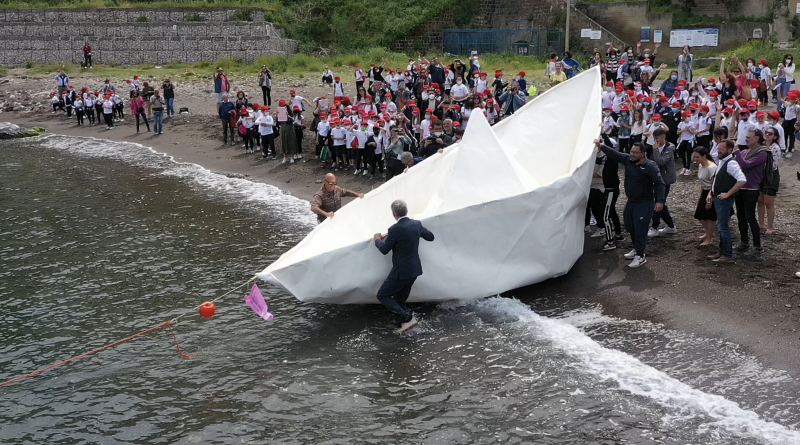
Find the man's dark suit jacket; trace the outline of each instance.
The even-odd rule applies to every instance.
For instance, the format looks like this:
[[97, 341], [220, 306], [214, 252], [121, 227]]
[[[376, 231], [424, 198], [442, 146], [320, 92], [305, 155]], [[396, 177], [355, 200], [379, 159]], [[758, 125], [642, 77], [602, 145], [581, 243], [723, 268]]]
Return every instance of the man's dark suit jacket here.
[[390, 227], [386, 238], [375, 240], [375, 245], [384, 256], [393, 250], [392, 262], [393, 266], [387, 278], [404, 280], [418, 277], [423, 273], [418, 251], [420, 237], [430, 242], [434, 240], [434, 234], [423, 227], [420, 222], [402, 216], [396, 223]]

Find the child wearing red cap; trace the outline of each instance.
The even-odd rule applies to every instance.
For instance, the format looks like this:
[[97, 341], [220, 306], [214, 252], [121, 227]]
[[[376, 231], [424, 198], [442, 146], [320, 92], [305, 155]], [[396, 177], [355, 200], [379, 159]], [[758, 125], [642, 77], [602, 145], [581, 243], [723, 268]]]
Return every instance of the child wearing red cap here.
[[255, 124], [255, 120], [251, 113], [248, 112], [247, 108], [243, 107], [240, 110], [239, 117], [236, 124], [236, 127], [240, 136], [244, 142], [244, 148], [246, 149], [246, 153], [254, 153], [254, 144], [251, 131]]
[[355, 69], [354, 74], [356, 85], [357, 90], [362, 88], [366, 77], [362, 69], [361, 69], [359, 64], [355, 64]]
[[761, 59], [759, 62], [760, 73], [759, 75], [758, 98], [760, 105], [767, 106], [769, 98], [768, 93], [772, 88], [773, 85], [772, 80], [772, 76], [767, 59]]
[[302, 114], [301, 107], [297, 105], [293, 105], [293, 113], [292, 120], [296, 139], [297, 147], [297, 154], [292, 157], [298, 160], [302, 158], [302, 143], [304, 136], [304, 132], [306, 127], [305, 123], [305, 119]]

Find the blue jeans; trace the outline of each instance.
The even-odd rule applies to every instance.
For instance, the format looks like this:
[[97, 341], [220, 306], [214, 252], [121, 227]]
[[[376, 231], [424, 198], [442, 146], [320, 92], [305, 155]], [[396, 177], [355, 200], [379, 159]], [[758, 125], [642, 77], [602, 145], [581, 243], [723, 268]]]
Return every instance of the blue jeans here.
[[153, 112], [154, 120], [154, 133], [158, 134], [162, 132], [163, 128], [163, 115], [164, 115], [163, 111], [155, 111]]
[[412, 312], [407, 308], [405, 303], [409, 296], [412, 287], [417, 277], [404, 280], [388, 278], [382, 284], [377, 294], [377, 298], [389, 311], [398, 316], [402, 323], [410, 321], [412, 317]]
[[636, 253], [639, 257], [644, 257], [647, 243], [647, 233], [649, 228], [655, 205], [655, 201], [640, 202], [636, 203], [628, 201], [624, 209], [623, 216], [624, 224], [625, 228], [629, 233], [633, 242]]
[[785, 82], [785, 81], [780, 84], [780, 88], [781, 96], [779, 97], [785, 98], [789, 91], [791, 87], [791, 83], [789, 82]]
[[167, 101], [167, 115], [169, 116], [173, 116], [174, 114], [174, 98], [168, 98]]
[[715, 196], [713, 201], [717, 215], [717, 227], [720, 237], [719, 246], [720, 254], [728, 258], [732, 258], [733, 254], [732, 237], [730, 229], [730, 221], [731, 213], [735, 200], [733, 197], [724, 200], [719, 198], [718, 196]]

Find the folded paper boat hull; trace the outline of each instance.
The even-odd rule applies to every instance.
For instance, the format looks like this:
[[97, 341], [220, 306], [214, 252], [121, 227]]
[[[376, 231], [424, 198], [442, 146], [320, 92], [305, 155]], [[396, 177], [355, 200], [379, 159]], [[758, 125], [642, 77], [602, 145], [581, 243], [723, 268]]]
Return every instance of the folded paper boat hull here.
[[320, 224], [306, 238], [259, 274], [260, 278], [284, 288], [302, 301], [342, 304], [377, 303], [375, 294], [391, 268], [391, 254], [384, 256], [374, 247], [373, 233], [384, 233], [394, 221], [390, 209], [391, 201], [404, 199], [409, 207], [409, 216], [422, 222], [437, 238], [431, 243], [420, 240], [420, 255], [424, 273], [415, 283], [409, 301], [471, 300], [486, 297], [567, 273], [583, 252], [584, 216], [594, 162], [593, 139], [597, 137], [600, 118], [600, 71], [593, 69], [557, 86], [529, 103], [511, 117], [491, 128], [481, 113], [473, 113], [463, 142], [435, 155], [369, 193], [365, 199], [355, 199], [337, 212], [335, 217]]

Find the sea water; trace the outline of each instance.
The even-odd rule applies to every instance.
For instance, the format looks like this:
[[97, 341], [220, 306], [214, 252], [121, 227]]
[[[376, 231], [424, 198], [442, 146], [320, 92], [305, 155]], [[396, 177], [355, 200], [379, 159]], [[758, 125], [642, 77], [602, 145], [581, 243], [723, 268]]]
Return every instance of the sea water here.
[[217, 174], [194, 165], [178, 163], [145, 147], [86, 138], [48, 136], [0, 144], [0, 382], [63, 360], [188, 313], [173, 326], [181, 346], [193, 359], [180, 358], [170, 332], [163, 328], [86, 358], [0, 388], [0, 444], [164, 443], [399, 444], [577, 443], [586, 444], [800, 444], [798, 384], [785, 373], [762, 366], [733, 344], [668, 330], [659, 325], [604, 316], [599, 308], [570, 295], [543, 295], [522, 290], [476, 302], [421, 306], [421, 326], [402, 337], [391, 334], [389, 318], [380, 306], [334, 306], [303, 304], [272, 286], [263, 288], [276, 319], [265, 323], [244, 304], [244, 288], [218, 302], [216, 316], [202, 320], [196, 306], [244, 282], [304, 237], [314, 224], [307, 203], [270, 186]]

